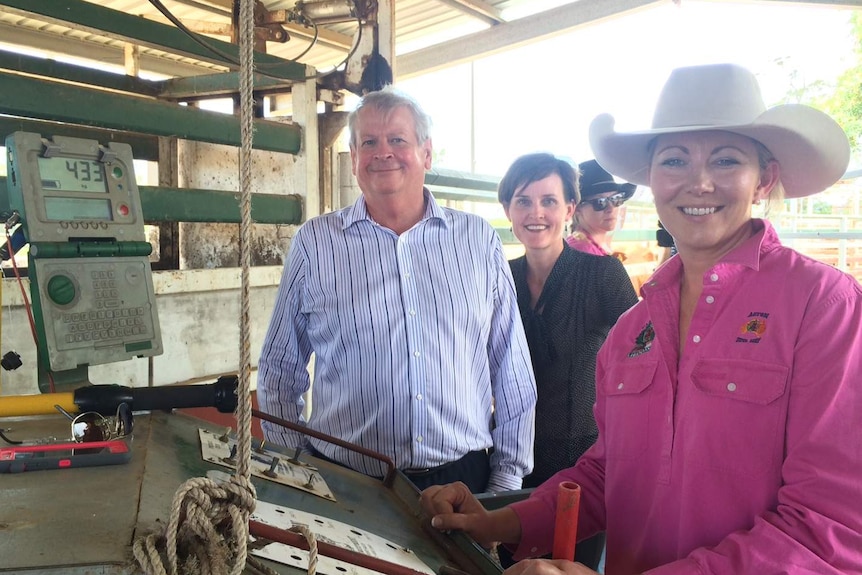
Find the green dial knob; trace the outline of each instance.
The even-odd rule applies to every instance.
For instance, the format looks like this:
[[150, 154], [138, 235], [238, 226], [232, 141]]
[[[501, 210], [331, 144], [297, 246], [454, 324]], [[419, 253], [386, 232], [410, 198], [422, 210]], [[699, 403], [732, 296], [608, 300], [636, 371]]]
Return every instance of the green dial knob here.
[[74, 299], [76, 294], [76, 287], [72, 280], [67, 275], [54, 275], [48, 282], [47, 287], [47, 291], [48, 295], [53, 302], [61, 306], [70, 304]]

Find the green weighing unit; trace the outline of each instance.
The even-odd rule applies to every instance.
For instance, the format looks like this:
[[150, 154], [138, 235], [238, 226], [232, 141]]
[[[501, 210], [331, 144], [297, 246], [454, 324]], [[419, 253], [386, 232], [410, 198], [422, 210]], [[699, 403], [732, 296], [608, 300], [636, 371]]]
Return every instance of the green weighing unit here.
[[[15, 132], [6, 137], [9, 205], [21, 218], [25, 237], [30, 246], [28, 263], [34, 314], [38, 336], [39, 368], [55, 372], [74, 369], [91, 364], [101, 364], [163, 353], [149, 258], [152, 248], [146, 239], [140, 199], [134, 173], [132, 151], [130, 145], [113, 142], [103, 145], [93, 140], [58, 136], [47, 138], [35, 133]], [[44, 382], [40, 376], [39, 387], [45, 392]]]

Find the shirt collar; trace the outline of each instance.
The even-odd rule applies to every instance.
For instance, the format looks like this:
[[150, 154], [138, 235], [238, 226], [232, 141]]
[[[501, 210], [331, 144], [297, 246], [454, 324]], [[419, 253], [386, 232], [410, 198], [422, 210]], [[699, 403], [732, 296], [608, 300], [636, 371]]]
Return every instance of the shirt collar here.
[[767, 220], [752, 218], [754, 234], [736, 248], [724, 256], [718, 264], [739, 264], [755, 270], [759, 269], [761, 256], [779, 246], [780, 242], [772, 224]]
[[[376, 224], [369, 214], [365, 200], [364, 195], [360, 194], [359, 198], [350, 206], [344, 209], [342, 213], [342, 218], [343, 222], [342, 229], [346, 229], [358, 222], [364, 220]], [[428, 188], [423, 187], [423, 194], [426, 206], [422, 221], [430, 219], [436, 219], [442, 222], [445, 228], [450, 226], [443, 210], [436, 201]]]
[[[720, 265], [734, 264], [748, 267], [754, 270], [759, 270], [761, 257], [781, 245], [779, 239], [772, 225], [769, 221], [752, 217], [752, 223], [754, 230], [754, 234], [723, 257], [713, 268]], [[650, 281], [646, 283], [644, 287], [648, 286], [653, 289], [660, 289], [670, 284], [678, 283], [683, 267], [681, 258], [677, 256], [670, 259], [655, 272]]]

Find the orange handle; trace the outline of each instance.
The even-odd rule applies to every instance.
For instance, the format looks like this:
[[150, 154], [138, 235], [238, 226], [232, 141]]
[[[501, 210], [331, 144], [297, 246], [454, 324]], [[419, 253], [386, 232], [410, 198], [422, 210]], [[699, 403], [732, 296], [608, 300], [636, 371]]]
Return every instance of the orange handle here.
[[553, 558], [573, 561], [574, 557], [577, 538], [577, 530], [581, 487], [575, 482], [560, 482], [558, 491], [557, 511], [555, 521], [555, 531], [553, 547]]

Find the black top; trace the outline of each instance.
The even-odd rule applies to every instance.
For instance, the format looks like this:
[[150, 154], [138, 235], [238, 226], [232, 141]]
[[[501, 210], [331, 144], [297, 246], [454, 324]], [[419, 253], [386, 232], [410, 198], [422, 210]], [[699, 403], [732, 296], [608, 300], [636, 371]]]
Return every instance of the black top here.
[[524, 487], [535, 487], [557, 472], [572, 465], [597, 439], [597, 429], [594, 417], [596, 355], [619, 316], [638, 301], [631, 281], [621, 262], [614, 257], [593, 255], [574, 250], [564, 244], [564, 250], [552, 269], [534, 309], [530, 304], [531, 298], [526, 278], [527, 264], [525, 256], [510, 261], [521, 314], [531, 355], [537, 384], [536, 429], [534, 450], [535, 464], [533, 472], [524, 479]]

